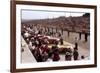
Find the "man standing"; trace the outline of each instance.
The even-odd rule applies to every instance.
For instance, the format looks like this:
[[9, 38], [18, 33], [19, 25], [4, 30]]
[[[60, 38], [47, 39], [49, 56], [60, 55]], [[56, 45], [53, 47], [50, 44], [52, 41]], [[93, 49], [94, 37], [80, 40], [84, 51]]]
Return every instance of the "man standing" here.
[[74, 49], [73, 56], [74, 60], [78, 60], [79, 54], [77, 49]]

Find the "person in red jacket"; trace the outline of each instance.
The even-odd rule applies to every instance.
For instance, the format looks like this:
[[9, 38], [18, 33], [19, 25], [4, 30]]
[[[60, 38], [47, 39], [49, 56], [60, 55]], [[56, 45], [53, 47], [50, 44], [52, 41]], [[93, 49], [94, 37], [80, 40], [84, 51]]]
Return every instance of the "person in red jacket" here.
[[52, 52], [52, 57], [53, 61], [59, 61], [60, 60], [59, 51], [57, 46], [54, 46], [53, 53]]

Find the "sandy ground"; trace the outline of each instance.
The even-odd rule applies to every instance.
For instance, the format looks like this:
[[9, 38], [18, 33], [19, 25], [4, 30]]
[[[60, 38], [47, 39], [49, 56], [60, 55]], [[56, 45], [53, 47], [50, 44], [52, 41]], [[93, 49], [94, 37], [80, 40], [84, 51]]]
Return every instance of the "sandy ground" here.
[[[84, 55], [85, 57], [85, 59], [89, 59], [90, 49], [90, 36], [88, 36], [88, 41], [86, 43], [84, 40], [84, 34], [81, 35], [81, 40], [79, 40], [79, 34], [78, 33], [70, 32], [70, 36], [68, 37], [67, 31], [64, 31], [63, 33], [63, 37], [66, 42], [68, 42], [74, 46], [76, 40], [78, 42], [79, 48], [78, 46], [79, 56], [79, 60], [81, 56]], [[75, 39], [77, 36], [77, 40]]]
[[[31, 63], [36, 62], [35, 58], [34, 57], [29, 49], [27, 44], [23, 38], [21, 38], [22, 44], [24, 50], [25, 51], [21, 52], [21, 63]], [[21, 47], [21, 49], [22, 49], [22, 48]]]
[[81, 40], [79, 40], [79, 34], [78, 33], [70, 32], [70, 36], [68, 38], [67, 31], [65, 31], [64, 30], [63, 35], [64, 40], [72, 44], [74, 44], [76, 39], [75, 40], [76, 36], [78, 40], [76, 41], [78, 41], [78, 45], [83, 48], [85, 49], [89, 49], [90, 47], [90, 36], [88, 36], [88, 41], [86, 42], [84, 42], [84, 34], [81, 35]]

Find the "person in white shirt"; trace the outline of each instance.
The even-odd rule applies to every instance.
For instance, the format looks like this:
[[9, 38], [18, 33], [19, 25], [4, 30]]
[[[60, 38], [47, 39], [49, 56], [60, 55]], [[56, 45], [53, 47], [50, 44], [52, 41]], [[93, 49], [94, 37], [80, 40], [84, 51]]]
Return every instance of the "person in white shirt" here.
[[29, 34], [27, 30], [24, 34], [24, 37], [27, 38], [29, 37]]

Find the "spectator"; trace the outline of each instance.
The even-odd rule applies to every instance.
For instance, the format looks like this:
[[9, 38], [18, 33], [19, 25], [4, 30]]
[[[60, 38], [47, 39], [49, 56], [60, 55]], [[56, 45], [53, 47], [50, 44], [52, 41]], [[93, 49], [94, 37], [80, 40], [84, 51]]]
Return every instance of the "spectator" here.
[[81, 31], [79, 34], [79, 40], [81, 40]]
[[45, 50], [42, 54], [42, 56], [43, 62], [47, 61], [48, 57], [48, 54]]
[[88, 34], [87, 33], [83, 34], [85, 35], [85, 42], [89, 41], [88, 40]]
[[69, 47], [66, 51], [65, 58], [65, 60], [70, 61], [72, 57], [72, 51]]
[[57, 46], [54, 46], [52, 56], [53, 61], [59, 61], [60, 60], [59, 51]]
[[66, 52], [65, 59], [66, 61], [70, 61], [71, 60], [71, 56], [72, 56], [70, 52]]
[[63, 45], [63, 38], [61, 36], [60, 41], [60, 45]]
[[76, 41], [74, 49], [78, 50], [78, 43]]
[[74, 60], [78, 60], [79, 54], [77, 49], [74, 49], [73, 56]]

